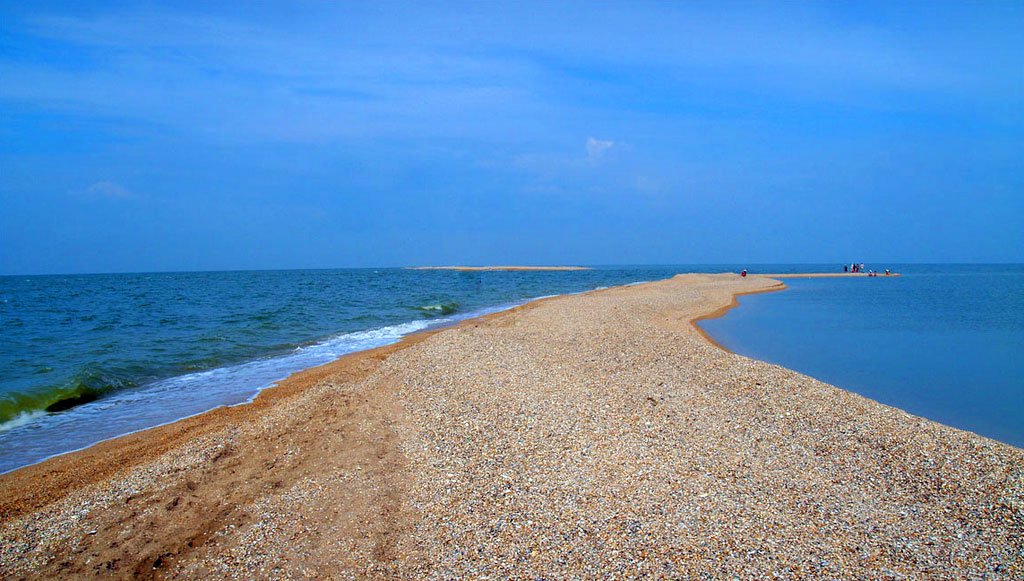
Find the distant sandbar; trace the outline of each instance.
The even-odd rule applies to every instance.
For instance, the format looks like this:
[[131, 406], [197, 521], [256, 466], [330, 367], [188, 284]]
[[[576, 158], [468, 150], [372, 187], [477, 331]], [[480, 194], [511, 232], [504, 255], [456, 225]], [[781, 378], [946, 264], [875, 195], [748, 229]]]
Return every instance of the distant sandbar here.
[[417, 267], [406, 267], [407, 269], [418, 270], [444, 270], [467, 271], [566, 271], [587, 270], [591, 269], [590, 267], [570, 266], [480, 266], [476, 267], [472, 266], [421, 266]]

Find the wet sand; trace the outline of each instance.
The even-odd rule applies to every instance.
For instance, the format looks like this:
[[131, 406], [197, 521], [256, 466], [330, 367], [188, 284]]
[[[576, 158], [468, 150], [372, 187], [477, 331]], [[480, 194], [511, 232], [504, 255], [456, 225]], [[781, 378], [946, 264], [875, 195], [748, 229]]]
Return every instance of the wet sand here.
[[664, 281], [543, 300], [296, 374], [249, 405], [225, 409], [109, 442], [0, 477], [0, 576], [7, 578], [261, 578], [642, 577], [1019, 578], [1024, 572], [1024, 450], [909, 415], [788, 370], [726, 352], [705, 341], [692, 321], [728, 308], [736, 294], [782, 288], [774, 279], [725, 275], [683, 275]]

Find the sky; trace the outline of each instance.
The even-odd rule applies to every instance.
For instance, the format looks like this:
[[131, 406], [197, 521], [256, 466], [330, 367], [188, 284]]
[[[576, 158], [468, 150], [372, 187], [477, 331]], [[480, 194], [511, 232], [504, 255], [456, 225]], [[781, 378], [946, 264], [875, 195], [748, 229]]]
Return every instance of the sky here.
[[811, 262], [1024, 262], [1024, 7], [1022, 3], [493, 2], [0, 2], [0, 274], [358, 267], [453, 264], [641, 264]]

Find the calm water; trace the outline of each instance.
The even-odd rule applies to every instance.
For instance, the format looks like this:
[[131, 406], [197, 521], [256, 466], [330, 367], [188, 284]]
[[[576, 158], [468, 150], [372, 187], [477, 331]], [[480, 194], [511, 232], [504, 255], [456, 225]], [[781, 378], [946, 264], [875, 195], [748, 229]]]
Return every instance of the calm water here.
[[739, 297], [740, 306], [721, 318], [701, 322], [701, 326], [720, 343], [739, 354], [776, 363], [918, 415], [1024, 448], [1024, 265], [893, 265], [904, 275], [899, 278], [787, 279], [788, 291]]
[[[745, 265], [604, 266], [590, 271], [469, 273], [378, 269], [0, 277], [0, 473], [115, 436], [251, 399], [258, 391], [293, 372], [327, 362], [345, 354], [395, 342], [406, 334], [506, 308], [533, 298], [668, 277], [681, 272], [736, 272]], [[1022, 324], [1024, 267], [961, 267], [945, 272], [902, 266], [907, 275], [899, 279], [793, 280], [789, 291], [742, 298], [743, 307], [705, 325], [711, 334], [738, 352], [773, 361], [934, 419], [1020, 445], [1022, 439]], [[750, 269], [777, 272], [832, 270], [836, 265], [773, 265]]]

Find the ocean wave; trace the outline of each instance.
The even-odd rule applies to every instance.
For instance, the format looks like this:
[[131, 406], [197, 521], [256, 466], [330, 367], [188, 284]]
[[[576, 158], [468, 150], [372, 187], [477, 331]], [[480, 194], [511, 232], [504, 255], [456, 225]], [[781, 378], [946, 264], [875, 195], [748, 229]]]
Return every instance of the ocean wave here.
[[128, 387], [135, 386], [133, 382], [116, 374], [94, 368], [86, 368], [66, 382], [46, 388], [25, 392], [11, 392], [0, 395], [0, 426], [4, 426], [28, 413], [36, 417], [43, 413], [53, 413], [67, 410], [77, 406], [97, 400], [109, 393]]
[[39, 410], [21, 412], [12, 418], [0, 423], [0, 432], [2, 432], [28, 424], [40, 417], [46, 415], [47, 412]]
[[433, 316], [448, 315], [457, 311], [459, 306], [457, 302], [451, 302], [447, 303], [440, 303], [414, 307], [411, 307], [415, 310], [421, 311], [426, 316]]
[[[222, 405], [230, 405], [250, 401], [263, 389], [297, 371], [324, 364], [344, 355], [390, 344], [398, 341], [405, 335], [425, 329], [445, 319], [435, 319], [430, 321], [414, 321], [368, 330], [338, 334], [313, 344], [298, 347], [287, 353], [248, 361], [240, 364], [202, 369], [141, 385], [107, 370], [88, 368], [65, 383], [49, 388], [24, 392], [10, 392], [0, 395], [0, 432], [34, 422], [58, 412], [68, 412], [85, 404], [94, 404], [129, 416], [142, 414], [127, 411], [134, 406], [159, 404], [170, 417], [183, 417]], [[178, 400], [184, 395], [197, 404], [191, 408], [185, 400]], [[74, 421], [70, 417], [62, 422]]]

